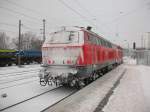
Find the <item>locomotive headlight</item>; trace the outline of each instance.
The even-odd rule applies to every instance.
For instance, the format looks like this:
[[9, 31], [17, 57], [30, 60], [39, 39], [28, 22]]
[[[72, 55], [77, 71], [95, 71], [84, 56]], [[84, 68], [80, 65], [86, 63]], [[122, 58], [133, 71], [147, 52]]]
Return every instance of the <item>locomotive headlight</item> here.
[[66, 59], [68, 60], [63, 60], [63, 64], [69, 64], [67, 65], [75, 64], [75, 60], [71, 59]]
[[48, 64], [54, 64], [56, 62], [53, 60], [48, 60]]
[[68, 59], [67, 62], [67, 64], [72, 64], [72, 61]]

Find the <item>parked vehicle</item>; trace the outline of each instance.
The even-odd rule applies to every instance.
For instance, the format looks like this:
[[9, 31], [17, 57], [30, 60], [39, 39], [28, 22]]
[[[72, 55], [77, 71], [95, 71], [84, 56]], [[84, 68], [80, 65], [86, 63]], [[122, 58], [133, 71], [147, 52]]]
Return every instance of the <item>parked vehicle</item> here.
[[0, 66], [7, 66], [5, 65], [11, 66], [12, 64], [16, 64], [17, 66], [18, 62], [18, 58], [19, 54], [21, 58], [21, 64], [29, 64], [34, 62], [41, 63], [42, 59], [42, 55], [41, 51], [35, 50], [28, 50], [20, 51], [20, 54], [19, 52], [19, 51], [8, 49], [1, 49], [0, 52]]

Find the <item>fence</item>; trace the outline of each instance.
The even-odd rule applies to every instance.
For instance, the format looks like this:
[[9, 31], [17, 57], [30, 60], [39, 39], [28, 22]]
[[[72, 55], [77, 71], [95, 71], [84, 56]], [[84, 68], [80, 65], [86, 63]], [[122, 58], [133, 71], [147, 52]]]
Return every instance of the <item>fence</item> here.
[[137, 60], [137, 64], [148, 65], [150, 65], [150, 50], [140, 50], [135, 52], [136, 56], [135, 54]]

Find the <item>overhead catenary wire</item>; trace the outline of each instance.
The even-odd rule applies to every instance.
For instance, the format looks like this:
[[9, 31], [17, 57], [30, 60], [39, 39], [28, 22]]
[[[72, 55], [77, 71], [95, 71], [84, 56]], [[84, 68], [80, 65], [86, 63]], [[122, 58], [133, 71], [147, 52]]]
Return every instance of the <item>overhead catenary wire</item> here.
[[41, 13], [35, 10], [28, 8], [27, 8], [22, 5], [16, 3], [16, 2], [8, 0], [4, 0], [4, 1], [16, 6], [24, 9], [34, 13], [37, 15], [40, 15], [41, 17]]
[[36, 31], [40, 31], [40, 29], [35, 29], [28, 26], [24, 24], [21, 26], [27, 29]]
[[[17, 14], [22, 15], [28, 18], [33, 20], [29, 22], [33, 24], [33, 23], [36, 23], [36, 24], [39, 23], [39, 21], [42, 21], [42, 19], [38, 19], [39, 17], [33, 17], [33, 16], [30, 16], [24, 13], [18, 12], [19, 11], [11, 10], [12, 9], [6, 8], [6, 7], [0, 7], [0, 8], [7, 10], [7, 11], [12, 12]], [[7, 2], [15, 6], [22, 8], [31, 12], [33, 12], [35, 14], [39, 16], [40, 14], [41, 18], [42, 18], [43, 15], [40, 12], [37, 11], [32, 9], [34, 9], [26, 8], [25, 6], [18, 4], [16, 2], [13, 1], [9, 1], [9, 0], [4, 0], [5, 2]], [[48, 24], [52, 24], [52, 19], [51, 22], [48, 21], [49, 20], [49, 18], [48, 19], [47, 22]], [[35, 21], [35, 20], [37, 20]], [[36, 23], [36, 22], [38, 22]], [[34, 20], [34, 21], [33, 21]], [[54, 21], [54, 20], [53, 20]]]
[[84, 19], [84, 20], [94, 26], [95, 26], [95, 24], [89, 20], [84, 16], [70, 6], [65, 2], [62, 0], [57, 0], [66, 7], [79, 16], [80, 16], [80, 18]]
[[13, 27], [19, 28], [16, 26], [18, 25], [6, 23], [2, 22], [0, 22], [0, 24]]
[[[59, 0], [58, 1], [62, 3], [60, 4], [62, 4], [73, 12], [77, 14], [79, 17], [80, 15], [80, 19], [81, 18], [92, 25], [93, 26], [94, 26], [97, 31], [102, 32], [100, 34], [101, 36], [105, 34], [105, 30], [104, 32], [103, 29], [98, 26], [94, 23], [92, 23], [94, 22], [88, 19], [87, 20], [87, 16], [86, 18], [83, 14], [80, 13], [70, 6], [65, 2], [63, 0]], [[80, 5], [80, 8], [84, 10], [88, 13], [90, 13], [87, 9], [81, 7], [83, 6], [81, 5], [80, 2], [77, 3], [79, 7], [79, 3]], [[93, 14], [91, 14], [91, 15], [92, 15]]]
[[89, 10], [82, 5], [79, 1], [80, 0], [73, 0], [79, 7], [85, 11], [88, 15], [96, 17], [94, 16], [96, 15], [94, 15], [90, 12], [89, 11]]
[[[44, 17], [43, 16], [42, 13], [39, 12], [33, 9], [25, 7], [25, 6], [18, 4], [16, 2], [8, 0], [4, 0], [4, 1], [9, 3], [15, 6], [22, 8], [35, 14], [39, 16], [40, 16], [40, 18]], [[51, 24], [48, 20], [47, 23]], [[48, 19], [49, 21], [49, 18]], [[43, 19], [41, 19], [41, 20], [42, 20]]]
[[33, 20], [35, 20], [39, 22], [41, 20], [39, 19], [38, 19], [35, 17], [30, 16], [20, 12], [16, 11], [12, 9], [1, 6], [0, 7], [0, 8], [13, 13], [21, 15], [27, 18], [29, 18]]
[[[102, 22], [101, 21], [100, 19], [97, 19], [96, 16], [83, 6], [79, 1], [79, 0], [75, 0], [74, 2], [79, 5], [78, 6], [80, 6], [81, 9], [83, 9], [86, 13], [90, 15], [90, 17], [94, 17], [93, 20], [96, 21], [96, 23], [98, 22], [98, 23], [101, 26], [101, 28], [97, 25], [97, 29], [99, 32], [100, 30], [98, 30], [98, 29], [101, 29], [101, 31], [103, 31], [103, 32], [108, 34], [108, 33], [113, 33], [112, 30], [110, 29], [111, 28], [105, 25], [104, 25], [105, 23]], [[107, 28], [107, 31], [104, 30], [104, 31], [102, 29]], [[112, 21], [113, 22], [113, 21]], [[106, 23], [107, 24], [107, 23]], [[109, 31], [108, 31], [109, 30]]]
[[[9, 12], [12, 12], [16, 14], [22, 15], [28, 18], [32, 19], [32, 22], [33, 20], [37, 20], [38, 21], [38, 24], [40, 20], [34, 17], [31, 16], [29, 16], [25, 14], [17, 11], [13, 10], [9, 8], [4, 7], [0, 6], [0, 8], [9, 11]], [[4, 25], [7, 25], [7, 26], [13, 26], [13, 27], [17, 27], [16, 25], [8, 24], [7, 23], [3, 23]], [[36, 29], [30, 28], [30, 30], [35, 30]], [[25, 26], [25, 28], [29, 28], [29, 27], [27, 27]], [[42, 19], [41, 20], [42, 20]], [[35, 21], [34, 21], [35, 22]], [[1, 24], [2, 24], [2, 23]], [[40, 28], [39, 29], [40, 29]]]
[[[118, 21], [124, 17], [128, 16], [135, 13], [141, 9], [145, 7], [143, 6], [139, 6], [139, 7], [130, 11], [126, 13], [121, 15], [122, 16], [117, 17], [111, 21], [107, 22], [103, 24], [104, 26], [110, 24], [112, 24]], [[121, 12], [120, 11], [120, 13], [121, 13]]]
[[[35, 25], [40, 24], [39, 21], [35, 21], [30, 19], [29, 17], [28, 19], [26, 18], [27, 19], [23, 18], [23, 22], [33, 24], [31, 25]], [[14, 17], [12, 18], [18, 19], [18, 17], [13, 14], [15, 13], [11, 14], [13, 13], [9, 11], [9, 13], [4, 13], [8, 16], [11, 16], [11, 18]], [[5, 16], [0, 16], [3, 17]]]
[[10, 30], [0, 29], [0, 32], [6, 33], [7, 32], [14, 33], [18, 34], [18, 32], [12, 31]]

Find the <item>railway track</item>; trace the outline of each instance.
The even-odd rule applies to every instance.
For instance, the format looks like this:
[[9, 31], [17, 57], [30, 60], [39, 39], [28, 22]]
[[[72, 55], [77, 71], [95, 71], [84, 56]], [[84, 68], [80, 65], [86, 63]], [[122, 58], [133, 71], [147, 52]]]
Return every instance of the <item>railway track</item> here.
[[15, 72], [17, 71], [13, 72], [6, 72], [2, 73], [4, 72], [0, 73], [0, 76], [4, 76], [7, 75], [5, 76], [9, 75], [8, 76], [12, 74], [18, 74], [27, 73], [33, 71], [33, 72], [38, 71], [40, 70], [38, 69], [31, 69], [27, 70], [19, 71]]
[[[31, 68], [33, 67], [28, 67], [22, 68], [18, 70], [13, 71], [15, 70], [13, 69], [17, 67], [8, 67], [10, 68], [5, 68], [1, 69], [0, 67], [0, 90], [1, 90], [17, 86], [24, 85], [30, 83], [34, 83], [36, 80], [38, 83], [39, 77], [38, 79], [39, 67], [35, 68], [36, 67]], [[12, 70], [9, 69], [11, 68]]]
[[29, 79], [34, 77], [38, 77], [38, 74], [32, 74], [34, 75], [30, 74], [28, 75], [27, 75], [20, 77], [8, 78], [4, 78], [0, 80], [0, 85], [3, 84], [14, 82], [21, 80], [24, 80]]
[[[10, 87], [16, 86], [15, 82], [16, 83], [20, 85], [21, 84], [22, 84], [22, 81], [25, 85], [25, 82], [29, 82], [28, 80], [32, 79], [34, 80], [38, 77], [39, 69], [40, 68], [29, 69], [28, 71], [27, 67], [25, 70], [24, 68], [21, 72], [21, 70], [13, 72], [8, 71], [8, 72], [4, 70], [2, 71], [0, 71], [0, 89], [4, 89]], [[20, 82], [21, 82], [21, 83], [17, 83]], [[5, 86], [6, 85], [8, 86]]]
[[[24, 100], [13, 104], [8, 106], [4, 106], [0, 108], [0, 111], [5, 112], [34, 112], [43, 111], [48, 108], [50, 108], [50, 107], [55, 105], [59, 102], [73, 94], [78, 90], [76, 89], [69, 88], [63, 87], [56, 87], [58, 88], [54, 88], [44, 92], [36, 95], [32, 97], [28, 98]], [[27, 107], [29, 108], [26, 108]]]
[[34, 79], [27, 81], [21, 82], [17, 83], [19, 82], [12, 84], [13, 83], [4, 85], [1, 87], [0, 85], [0, 90], [7, 89], [12, 87], [19, 86], [31, 83], [34, 83], [36, 80], [38, 83], [39, 79], [38, 77], [38, 79]]
[[[35, 68], [25, 68], [17, 70], [10, 70], [8, 71], [4, 69], [0, 69], [0, 111], [5, 112], [18, 112], [37, 111], [41, 111], [55, 104], [61, 100], [67, 97], [72, 94], [76, 91], [75, 89], [60, 87], [57, 88], [54, 84], [52, 87], [47, 86], [45, 87], [41, 87], [38, 80], [39, 80], [38, 75], [39, 67]], [[6, 97], [2, 97], [4, 93], [5, 95], [6, 93]], [[42, 102], [42, 104], [37, 103], [39, 102]], [[36, 104], [36, 108], [35, 106]]]
[[1, 75], [0, 73], [0, 78], [8, 77], [12, 77], [16, 76], [20, 75], [18, 76], [25, 75], [24, 73], [27, 73], [25, 74], [30, 73], [38, 73], [40, 71], [38, 70], [34, 70], [30, 71], [22, 72], [10, 74], [5, 74]]

